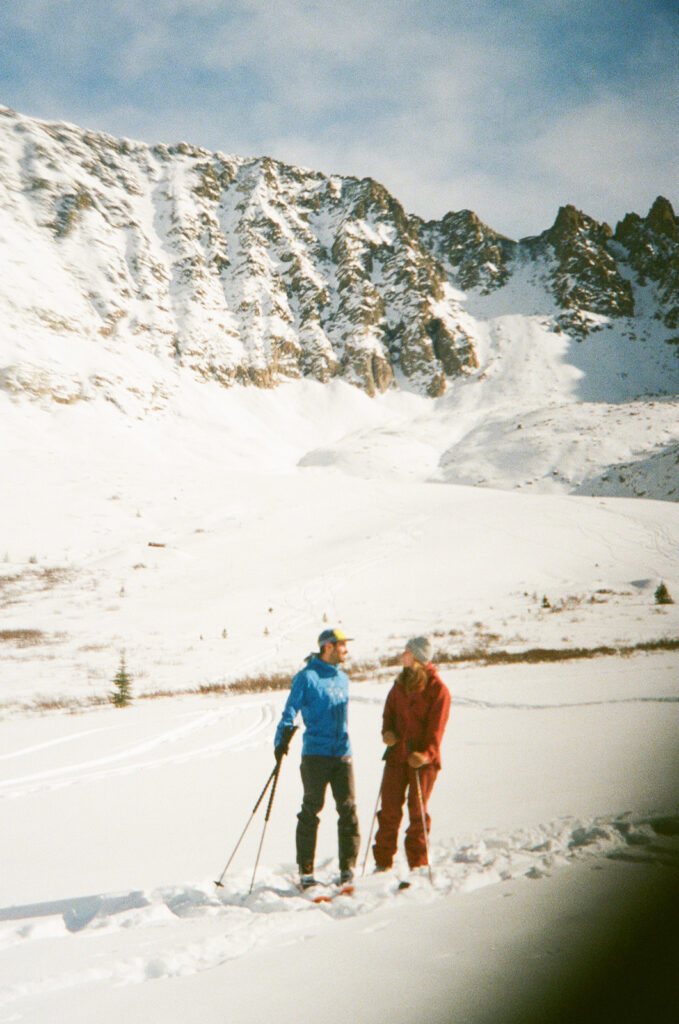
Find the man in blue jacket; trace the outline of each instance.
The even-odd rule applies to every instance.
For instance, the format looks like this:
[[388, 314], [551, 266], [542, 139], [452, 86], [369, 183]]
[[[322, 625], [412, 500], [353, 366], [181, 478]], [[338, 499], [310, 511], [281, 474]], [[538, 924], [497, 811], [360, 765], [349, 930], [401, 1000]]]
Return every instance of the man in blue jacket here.
[[348, 677], [340, 667], [346, 658], [348, 638], [339, 629], [326, 629], [318, 637], [319, 653], [310, 656], [304, 668], [295, 675], [275, 736], [275, 756], [278, 761], [286, 753], [295, 718], [301, 712], [305, 728], [303, 741], [301, 771], [304, 793], [296, 831], [296, 846], [301, 888], [307, 888], [315, 884], [314, 863], [319, 814], [323, 806], [327, 785], [331, 787], [338, 814], [338, 842], [340, 881], [344, 885], [351, 881], [360, 843], [350, 742], [348, 734]]

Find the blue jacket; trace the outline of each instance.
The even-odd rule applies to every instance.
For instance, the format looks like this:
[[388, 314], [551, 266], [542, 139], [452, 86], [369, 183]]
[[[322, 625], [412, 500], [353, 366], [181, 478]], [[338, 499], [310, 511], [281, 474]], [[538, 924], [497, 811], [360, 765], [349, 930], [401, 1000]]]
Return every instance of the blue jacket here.
[[351, 751], [348, 733], [348, 677], [341, 668], [329, 664], [315, 655], [295, 676], [275, 736], [274, 746], [278, 746], [282, 740], [284, 730], [293, 726], [297, 713], [301, 712], [305, 727], [302, 755], [317, 755], [335, 757], [350, 757]]

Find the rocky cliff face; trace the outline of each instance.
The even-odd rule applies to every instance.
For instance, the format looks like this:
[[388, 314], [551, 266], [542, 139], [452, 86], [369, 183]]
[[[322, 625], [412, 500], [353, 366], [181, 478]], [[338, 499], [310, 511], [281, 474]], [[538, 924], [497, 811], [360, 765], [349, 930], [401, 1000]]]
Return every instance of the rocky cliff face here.
[[[661, 319], [668, 328], [675, 330], [679, 327], [679, 222], [669, 201], [663, 197], [658, 197], [645, 219], [633, 213], [626, 216], [617, 226], [614, 237], [625, 252], [640, 285], [652, 283], [658, 296], [657, 318]], [[674, 338], [674, 343], [679, 343], [679, 338]]]
[[557, 320], [560, 327], [581, 336], [602, 323], [597, 317], [616, 318], [634, 316], [634, 301], [632, 287], [623, 274], [610, 250], [610, 243], [613, 233], [607, 224], [602, 225], [569, 205], [559, 209], [555, 223], [536, 240], [527, 240], [524, 244], [531, 254], [546, 256], [553, 254], [553, 264], [548, 276], [549, 284], [560, 311]]
[[[0, 116], [1, 206], [7, 261], [13, 262], [11, 235], [30, 239], [37, 288], [21, 297], [26, 330], [54, 331], [54, 339], [78, 336], [109, 345], [132, 344], [187, 366], [204, 378], [269, 386], [284, 378], [310, 375], [322, 381], [338, 375], [372, 393], [387, 388], [395, 381], [433, 395], [444, 391], [446, 378], [475, 366], [473, 338], [463, 325], [459, 305], [450, 295], [442, 267], [418, 236], [417, 224], [384, 189], [372, 180], [330, 178], [263, 158], [247, 161], [189, 147], [145, 146], [64, 125], [43, 124], [3, 109]], [[41, 297], [40, 278], [56, 282], [48, 304]], [[4, 304], [16, 306], [16, 299], [5, 289]]]
[[[76, 345], [112, 352], [127, 351], [187, 367], [200, 378], [270, 387], [285, 379], [309, 375], [323, 382], [338, 376], [373, 394], [395, 385], [437, 397], [451, 379], [477, 368], [477, 323], [464, 310], [464, 292], [487, 294], [507, 286], [518, 267], [530, 262], [553, 307], [555, 326], [581, 337], [613, 320], [635, 317], [635, 288], [651, 287], [655, 313], [671, 331], [679, 325], [679, 229], [670, 203], [659, 198], [645, 219], [630, 213], [614, 232], [569, 206], [561, 208], [553, 226], [538, 237], [517, 242], [495, 233], [469, 211], [447, 214], [440, 222], [425, 222], [406, 213], [396, 199], [375, 181], [322, 175], [264, 158], [247, 160], [188, 146], [147, 146], [66, 125], [42, 123], [0, 107], [0, 249], [4, 269], [0, 293], [8, 355], [0, 359], [1, 384], [10, 390], [31, 390], [26, 381]], [[62, 382], [66, 399], [78, 396], [78, 388]], [[104, 385], [94, 372], [88, 385]]]
[[421, 232], [427, 243], [448, 268], [451, 274], [463, 289], [478, 289], [486, 293], [505, 284], [510, 276], [512, 262], [519, 254], [518, 243], [499, 234], [480, 221], [476, 214], [468, 210], [446, 213], [441, 221], [431, 221], [422, 225]]
[[571, 205], [560, 207], [553, 225], [539, 236], [526, 238], [517, 242], [500, 235], [484, 224], [470, 211], [447, 214], [441, 221], [424, 224], [421, 233], [433, 251], [443, 262], [452, 280], [465, 290], [476, 289], [484, 295], [505, 286], [520, 265], [532, 264], [536, 278], [541, 280], [556, 305], [555, 325], [579, 338], [605, 327], [608, 322], [636, 316], [635, 289], [653, 285], [654, 315], [672, 329], [679, 326], [679, 223], [668, 200], [659, 196], [645, 219], [636, 214], [628, 214], [614, 231], [606, 223], [600, 224]]

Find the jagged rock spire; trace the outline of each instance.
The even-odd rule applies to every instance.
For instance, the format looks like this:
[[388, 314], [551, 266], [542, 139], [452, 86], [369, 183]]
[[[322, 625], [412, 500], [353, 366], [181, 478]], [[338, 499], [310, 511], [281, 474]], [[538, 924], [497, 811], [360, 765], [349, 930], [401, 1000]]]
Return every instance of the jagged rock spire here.
[[675, 241], [679, 240], [679, 229], [672, 205], [665, 197], [658, 196], [652, 206], [646, 219], [646, 224], [649, 230], [656, 232], [657, 234], [664, 235]]

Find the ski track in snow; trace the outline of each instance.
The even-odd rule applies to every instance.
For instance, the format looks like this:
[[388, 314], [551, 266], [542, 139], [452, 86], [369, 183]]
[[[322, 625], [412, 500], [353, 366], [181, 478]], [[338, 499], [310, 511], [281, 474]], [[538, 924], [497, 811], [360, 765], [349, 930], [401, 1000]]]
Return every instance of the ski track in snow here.
[[484, 709], [546, 710], [555, 710], [572, 708], [592, 707], [606, 705], [644, 703], [679, 703], [679, 696], [633, 696], [596, 700], [541, 703], [531, 702], [527, 703], [503, 701], [491, 701], [472, 698], [456, 697], [451, 698], [452, 706], [472, 707]]
[[[642, 703], [679, 703], [679, 695], [638, 695], [626, 697], [613, 697], [602, 699], [553, 701], [547, 702], [525, 701], [504, 701], [484, 699], [451, 694], [451, 707], [467, 707], [483, 709], [513, 709], [527, 711], [555, 710], [606, 705]], [[351, 696], [351, 703], [368, 703], [383, 704], [383, 698], [360, 696]]]
[[118, 726], [109, 726], [86, 730], [66, 736], [53, 739], [40, 744], [37, 744], [14, 751], [2, 754], [0, 754], [0, 761], [10, 760], [19, 757], [24, 756], [56, 746], [71, 742], [93, 734], [104, 732], [110, 732], [113, 728], [124, 729], [123, 725]]
[[[193, 716], [189, 722], [107, 756], [84, 761], [79, 761], [33, 773], [0, 780], [0, 799], [15, 799], [45, 790], [54, 790], [168, 765], [187, 763], [197, 758], [216, 757], [228, 750], [237, 751], [269, 740], [271, 727], [277, 718], [277, 712], [270, 702], [253, 702]], [[593, 700], [578, 700], [549, 702], [492, 700], [452, 695], [452, 706], [490, 710], [495, 709], [533, 710], [538, 711], [637, 703], [679, 703], [679, 696], [665, 695], [644, 695]], [[212, 726], [225, 717], [234, 719], [242, 717], [243, 712], [253, 716], [225, 738], [184, 750], [169, 751], [155, 758], [143, 758], [150, 752], [169, 745], [177, 744], [201, 730]], [[80, 739], [110, 729], [91, 729], [0, 755], [0, 761], [17, 758]], [[382, 706], [383, 696], [357, 695], [350, 702]]]
[[[582, 821], [567, 818], [543, 826], [506, 833], [487, 833], [465, 843], [455, 839], [432, 846], [433, 885], [424, 872], [414, 873], [409, 890], [397, 891], [398, 876], [393, 872], [357, 878], [354, 894], [335, 898], [331, 903], [315, 904], [295, 889], [288, 866], [261, 872], [260, 879], [248, 895], [249, 879], [243, 874], [227, 879], [221, 891], [210, 881], [154, 890], [92, 896], [0, 909], [0, 949], [42, 939], [76, 942], [82, 933], [90, 938], [77, 952], [80, 968], [0, 987], [0, 1009], [9, 1010], [15, 1001], [100, 982], [135, 984], [154, 979], [195, 974], [244, 955], [256, 948], [298, 942], [345, 918], [364, 916], [393, 903], [421, 904], [524, 876], [537, 880], [576, 859], [606, 857], [652, 863], [665, 870], [679, 871], [679, 817], [636, 818], [627, 815], [617, 818]], [[101, 952], [120, 930], [144, 930], [144, 955], [120, 959]], [[317, 874], [331, 878], [333, 864], [327, 861]], [[379, 922], [365, 925], [368, 932], [380, 926]]]
[[[195, 716], [188, 723], [110, 755], [92, 760], [73, 763], [39, 772], [0, 781], [0, 798], [16, 798], [45, 789], [52, 790], [113, 776], [171, 764], [185, 763], [194, 759], [215, 756], [227, 750], [236, 751], [263, 741], [267, 737], [274, 718], [274, 708], [266, 702], [216, 710]], [[254, 711], [252, 719], [226, 738], [184, 751], [175, 751], [150, 759], [136, 760], [141, 756], [166, 745], [179, 743], [196, 732], [211, 726], [224, 717], [240, 717], [243, 711]], [[34, 750], [40, 750], [71, 739], [76, 739], [101, 730], [88, 730], [69, 737], [13, 752], [6, 757], [16, 757]]]

